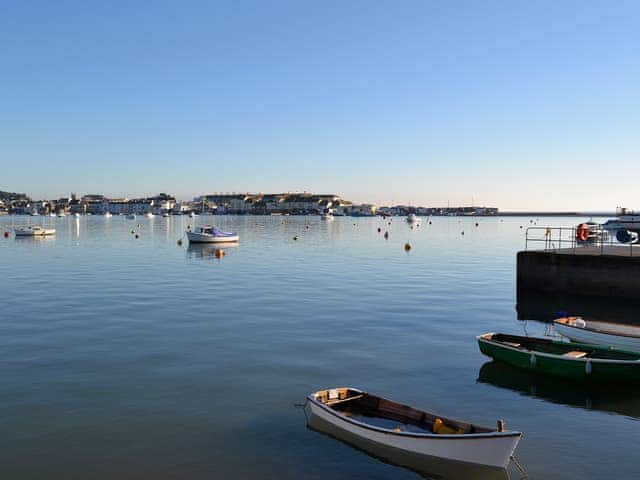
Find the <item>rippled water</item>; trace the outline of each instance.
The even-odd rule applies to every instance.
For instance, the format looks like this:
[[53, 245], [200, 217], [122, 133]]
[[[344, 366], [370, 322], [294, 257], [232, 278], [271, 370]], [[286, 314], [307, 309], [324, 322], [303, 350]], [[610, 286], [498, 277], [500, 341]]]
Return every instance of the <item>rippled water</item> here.
[[[315, 217], [180, 217], [131, 220], [95, 217], [72, 218], [0, 217], [2, 232], [14, 225], [37, 222], [57, 228], [55, 239], [1, 239], [0, 244], [0, 426], [0, 477], [15, 479], [52, 478], [264, 478], [417, 478], [416, 473], [384, 463], [335, 440], [307, 429], [303, 412], [292, 405], [322, 387], [350, 385], [446, 415], [488, 425], [503, 417], [509, 427], [526, 432], [516, 454], [533, 479], [631, 478], [638, 471], [632, 461], [639, 439], [640, 402], [623, 392], [590, 392], [547, 383], [540, 395], [534, 380], [513, 372], [496, 371], [479, 352], [474, 336], [488, 331], [543, 333], [543, 325], [515, 320], [515, 252], [524, 246], [522, 226], [529, 218], [436, 218], [412, 230], [400, 217], [389, 223], [377, 218], [337, 218], [330, 223]], [[215, 222], [219, 227], [240, 232], [241, 242], [217, 260], [213, 248], [176, 245], [188, 224]], [[544, 224], [577, 224], [577, 219], [552, 219]], [[407, 254], [403, 247], [408, 240], [413, 248]]]

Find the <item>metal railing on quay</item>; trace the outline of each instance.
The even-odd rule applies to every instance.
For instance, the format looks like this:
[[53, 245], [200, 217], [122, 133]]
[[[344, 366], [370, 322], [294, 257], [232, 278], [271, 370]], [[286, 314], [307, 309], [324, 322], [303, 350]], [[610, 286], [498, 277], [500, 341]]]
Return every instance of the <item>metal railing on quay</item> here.
[[615, 232], [597, 228], [590, 231], [587, 240], [579, 240], [579, 227], [542, 227], [534, 226], [526, 228], [525, 237], [525, 250], [562, 251], [562, 253], [570, 253], [579, 254], [588, 252], [590, 254], [610, 255], [613, 251], [631, 256], [640, 256], [640, 244], [622, 243], [617, 240]]

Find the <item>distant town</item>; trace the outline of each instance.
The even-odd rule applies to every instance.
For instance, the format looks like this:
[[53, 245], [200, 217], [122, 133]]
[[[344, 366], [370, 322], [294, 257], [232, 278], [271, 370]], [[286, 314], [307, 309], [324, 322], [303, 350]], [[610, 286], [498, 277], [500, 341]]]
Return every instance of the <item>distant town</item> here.
[[404, 205], [386, 206], [378, 206], [370, 203], [358, 204], [346, 200], [334, 194], [294, 193], [277, 193], [273, 194], [253, 193], [216, 193], [195, 197], [192, 201], [180, 202], [172, 195], [164, 193], [149, 197], [139, 198], [109, 198], [99, 194], [89, 194], [78, 196], [72, 193], [67, 197], [43, 200], [34, 200], [24, 193], [13, 193], [0, 191], [0, 214], [32, 215], [63, 214], [86, 214], [99, 215], [109, 213], [113, 215], [144, 214], [187, 214], [191, 212], [202, 214], [300, 215], [321, 214], [328, 211], [337, 216], [407, 215], [411, 213], [418, 215], [498, 215], [498, 208], [473, 206], [455, 207], [429, 207]]

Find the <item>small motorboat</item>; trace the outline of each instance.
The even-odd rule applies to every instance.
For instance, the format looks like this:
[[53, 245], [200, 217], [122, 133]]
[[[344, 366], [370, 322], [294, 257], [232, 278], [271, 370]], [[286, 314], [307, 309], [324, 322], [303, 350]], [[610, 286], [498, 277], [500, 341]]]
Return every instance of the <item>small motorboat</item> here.
[[170, 216], [171, 215], [167, 212], [166, 212], [162, 214], [162, 217], [165, 218], [169, 218]]
[[332, 220], [334, 219], [334, 215], [332, 210], [327, 208], [321, 214], [321, 219], [324, 220]]
[[421, 220], [413, 213], [409, 213], [406, 219], [409, 224], [410, 222], [410, 224], [419, 222]]
[[373, 395], [355, 388], [348, 387], [321, 390], [308, 396], [305, 405], [309, 424], [317, 418], [333, 426], [336, 432], [341, 432], [352, 438], [390, 450], [404, 452], [408, 454], [466, 463], [472, 465], [487, 466], [504, 469], [508, 466], [512, 455], [521, 437], [521, 432], [504, 430], [503, 422], [499, 421], [496, 429], [450, 419], [420, 410]]
[[640, 354], [600, 346], [543, 338], [530, 337], [497, 333], [488, 333], [477, 337], [480, 350], [483, 354], [496, 360], [524, 369], [550, 375], [584, 381], [599, 382], [640, 383]]
[[236, 233], [222, 231], [214, 226], [209, 225], [197, 226], [194, 231], [187, 231], [186, 233], [190, 243], [225, 243], [238, 242], [240, 236]]
[[80, 217], [80, 213], [76, 212], [75, 214], [74, 212], [74, 217], [77, 218], [79, 218]]
[[134, 220], [136, 219], [136, 215], [134, 214], [127, 214], [126, 217], [127, 219]]
[[29, 236], [33, 237], [38, 236], [48, 236], [55, 235], [56, 231], [55, 229], [46, 229], [39, 226], [35, 225], [33, 226], [15, 227], [14, 232], [16, 237], [20, 237]]
[[112, 216], [112, 214], [111, 213], [107, 211], [108, 212], [105, 212], [103, 216], [106, 218], [111, 218]]
[[66, 217], [66, 214], [65, 213], [61, 211], [61, 213], [60, 211], [57, 215], [57, 217], [61, 218]]
[[189, 213], [189, 217], [191, 218], [195, 218], [197, 215], [196, 213], [192, 211], [192, 212]]
[[151, 212], [147, 212], [146, 214], [145, 212], [145, 217], [148, 218], [154, 218], [154, 214]]
[[586, 320], [580, 317], [564, 317], [553, 320], [555, 330], [563, 336], [575, 342], [605, 346], [640, 354], [640, 326], [629, 325], [602, 321]]

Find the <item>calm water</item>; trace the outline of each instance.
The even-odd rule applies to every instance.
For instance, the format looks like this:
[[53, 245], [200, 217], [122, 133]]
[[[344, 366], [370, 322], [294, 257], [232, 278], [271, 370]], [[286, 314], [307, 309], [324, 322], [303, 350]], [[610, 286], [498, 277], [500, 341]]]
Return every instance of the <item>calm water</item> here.
[[[640, 399], [635, 391], [589, 391], [559, 382], [543, 383], [514, 371], [503, 371], [479, 353], [474, 336], [489, 331], [543, 333], [542, 323], [518, 321], [515, 306], [515, 252], [524, 246], [522, 225], [529, 219], [478, 219], [438, 218], [413, 230], [399, 217], [388, 226], [383, 220], [342, 218], [326, 223], [315, 217], [182, 217], [127, 220], [123, 217], [44, 218], [0, 217], [2, 232], [14, 223], [54, 225], [58, 233], [53, 239], [0, 239], [0, 477], [15, 479], [56, 478], [151, 478], [354, 479], [418, 478], [415, 473], [382, 462], [333, 439], [307, 429], [303, 412], [292, 405], [322, 387], [351, 385], [446, 415], [491, 425], [498, 417], [525, 433], [516, 454], [533, 479], [633, 478], [638, 471], [633, 459], [640, 441]], [[189, 248], [175, 244], [189, 223], [211, 223], [240, 232], [241, 242], [218, 261], [211, 247]], [[577, 224], [576, 218], [544, 220], [546, 224]], [[414, 246], [407, 255], [402, 248], [407, 240]], [[376, 230], [391, 232], [386, 242]]]

